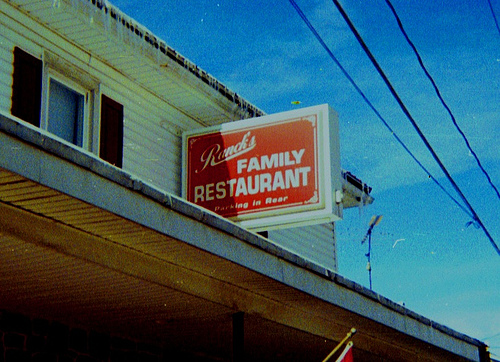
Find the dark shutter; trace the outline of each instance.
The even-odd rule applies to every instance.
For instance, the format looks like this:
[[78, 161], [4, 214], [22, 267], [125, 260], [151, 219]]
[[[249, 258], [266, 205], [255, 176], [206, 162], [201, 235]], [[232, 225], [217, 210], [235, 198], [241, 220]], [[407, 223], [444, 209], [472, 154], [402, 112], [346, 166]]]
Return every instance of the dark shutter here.
[[40, 128], [41, 97], [42, 79], [42, 74], [43, 64], [41, 60], [36, 58], [17, 47], [14, 47], [14, 65], [12, 95], [12, 103], [11, 114]]
[[99, 157], [118, 167], [122, 168], [123, 150], [123, 106], [117, 102], [102, 94], [101, 103], [100, 149]]

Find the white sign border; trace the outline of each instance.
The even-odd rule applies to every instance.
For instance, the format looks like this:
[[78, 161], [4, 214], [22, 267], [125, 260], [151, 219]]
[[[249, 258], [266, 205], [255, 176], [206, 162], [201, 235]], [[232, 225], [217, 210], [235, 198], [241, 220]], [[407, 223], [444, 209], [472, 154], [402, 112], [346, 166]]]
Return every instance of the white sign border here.
[[337, 114], [326, 104], [308, 107], [295, 110], [248, 119], [226, 123], [220, 125], [183, 132], [182, 138], [182, 197], [187, 198], [187, 156], [188, 148], [187, 141], [189, 137], [219, 132], [223, 133], [264, 126], [289, 120], [300, 119], [315, 114], [318, 122], [316, 135], [317, 139], [317, 165], [319, 169], [315, 171], [317, 175], [318, 188], [320, 195], [321, 205], [312, 209], [305, 206], [290, 206], [286, 212], [282, 209], [267, 211], [261, 211], [237, 216], [228, 219], [241, 226], [256, 231], [273, 230], [283, 228], [295, 227], [336, 221], [342, 219], [342, 204], [335, 199], [336, 191], [342, 190], [341, 179], [338, 122]]

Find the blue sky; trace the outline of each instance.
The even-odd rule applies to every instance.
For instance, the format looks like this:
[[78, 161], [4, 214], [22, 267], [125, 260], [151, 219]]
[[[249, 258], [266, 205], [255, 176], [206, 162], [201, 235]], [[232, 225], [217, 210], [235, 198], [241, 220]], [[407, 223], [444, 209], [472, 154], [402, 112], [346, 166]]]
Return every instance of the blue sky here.
[[[500, 359], [500, 258], [481, 229], [466, 225], [472, 219], [445, 195], [409, 156], [357, 93], [302, 21], [288, 0], [274, 1], [150, 1], [114, 0], [113, 4], [145, 26], [180, 53], [267, 113], [274, 113], [328, 102], [340, 115], [341, 165], [373, 187], [374, 204], [366, 208], [348, 210], [337, 227], [340, 274], [368, 287], [368, 274], [366, 270], [366, 245], [360, 245], [372, 215], [381, 214], [385, 217], [374, 230], [372, 256], [373, 290], [414, 311], [456, 330], [487, 342], [496, 357]], [[392, 0], [409, 36], [418, 49], [426, 66], [473, 148], [496, 186], [500, 187], [500, 38], [487, 0], [452, 0], [424, 1]], [[385, 1], [343, 0], [343, 6], [437, 154], [480, 217], [495, 241], [500, 246], [500, 201], [473, 158], [418, 64], [415, 56], [404, 39]], [[373, 104], [407, 146], [433, 175], [456, 199], [460, 200], [367, 58], [331, 0], [295, 0], [329, 47]], [[495, 12], [500, 17], [500, 0], [490, 0]]]

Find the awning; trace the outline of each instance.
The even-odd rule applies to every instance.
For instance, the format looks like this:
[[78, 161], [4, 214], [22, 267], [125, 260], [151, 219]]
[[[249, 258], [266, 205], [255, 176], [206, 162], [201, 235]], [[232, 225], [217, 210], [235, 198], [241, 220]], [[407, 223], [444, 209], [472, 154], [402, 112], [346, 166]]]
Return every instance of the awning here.
[[292, 361], [321, 361], [351, 327], [357, 328], [354, 351], [355, 360], [444, 361], [479, 360], [484, 344], [416, 314], [359, 285], [287, 251], [264, 238], [168, 193], [163, 192], [102, 161], [5, 116], [0, 116], [0, 288], [0, 309], [46, 318], [107, 333], [149, 341], [179, 350], [188, 350], [199, 354], [229, 358], [231, 352], [232, 320], [235, 313], [244, 313], [245, 351], [252, 360]]

